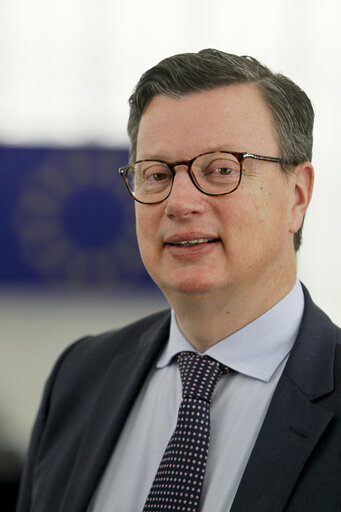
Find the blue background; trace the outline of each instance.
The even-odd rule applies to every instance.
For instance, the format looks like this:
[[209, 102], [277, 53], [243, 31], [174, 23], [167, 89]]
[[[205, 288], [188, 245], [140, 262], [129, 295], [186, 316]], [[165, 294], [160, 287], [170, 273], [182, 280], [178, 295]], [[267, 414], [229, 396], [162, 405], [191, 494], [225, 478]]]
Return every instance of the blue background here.
[[8, 147], [2, 146], [0, 150], [1, 185], [0, 190], [0, 238], [1, 242], [0, 261], [0, 284], [66, 286], [80, 285], [91, 286], [109, 286], [117, 290], [125, 286], [129, 289], [141, 289], [153, 287], [152, 283], [143, 266], [139, 256], [135, 234], [134, 205], [118, 173], [118, 167], [129, 162], [127, 149], [85, 148]]

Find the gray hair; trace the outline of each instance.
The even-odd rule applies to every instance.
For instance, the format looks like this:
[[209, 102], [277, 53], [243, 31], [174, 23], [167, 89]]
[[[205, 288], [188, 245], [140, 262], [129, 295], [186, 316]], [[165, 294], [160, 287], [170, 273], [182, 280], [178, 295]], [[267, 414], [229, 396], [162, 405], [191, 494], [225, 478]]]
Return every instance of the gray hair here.
[[[279, 144], [280, 156], [284, 162], [282, 168], [285, 173], [290, 173], [293, 167], [304, 161], [311, 161], [312, 153], [314, 113], [312, 105], [306, 93], [291, 80], [282, 74], [275, 73], [255, 59], [248, 56], [238, 56], [213, 49], [205, 49], [197, 53], [184, 53], [167, 58], [143, 74], [129, 99], [130, 113], [128, 124], [128, 133], [131, 145], [130, 150], [131, 161], [136, 160], [136, 149], [139, 126], [141, 118], [150, 101], [156, 96], [161, 95], [175, 98], [179, 98], [187, 94], [208, 90], [228, 85], [235, 85], [243, 83], [253, 83], [261, 93], [272, 113]], [[294, 236], [294, 245], [296, 252], [301, 244], [302, 228]]]

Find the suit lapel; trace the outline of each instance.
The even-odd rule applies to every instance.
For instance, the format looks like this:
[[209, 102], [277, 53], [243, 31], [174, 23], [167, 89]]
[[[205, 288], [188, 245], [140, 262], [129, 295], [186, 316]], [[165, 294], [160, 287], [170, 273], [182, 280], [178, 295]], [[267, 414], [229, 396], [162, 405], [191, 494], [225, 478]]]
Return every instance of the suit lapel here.
[[275, 392], [261, 430], [243, 476], [230, 512], [243, 512], [251, 507], [253, 512], [280, 512], [284, 510], [299, 476], [306, 462], [334, 414], [315, 402], [333, 391], [333, 366], [335, 347], [335, 331], [329, 319], [313, 304], [305, 289], [305, 311], [300, 332], [285, 369]]
[[99, 399], [93, 411], [89, 422], [86, 426], [72, 474], [60, 510], [73, 510], [86, 511], [93, 493], [116, 444], [126, 419], [147, 375], [168, 338], [169, 330], [169, 314], [148, 329], [135, 344], [137, 348], [133, 351], [118, 354], [113, 358], [99, 394]]
[[327, 425], [332, 418], [333, 414], [310, 402], [296, 386], [284, 375], [278, 387], [242, 479], [230, 512], [244, 512], [252, 508], [252, 512], [279, 512], [283, 510], [298, 478], [307, 460]]

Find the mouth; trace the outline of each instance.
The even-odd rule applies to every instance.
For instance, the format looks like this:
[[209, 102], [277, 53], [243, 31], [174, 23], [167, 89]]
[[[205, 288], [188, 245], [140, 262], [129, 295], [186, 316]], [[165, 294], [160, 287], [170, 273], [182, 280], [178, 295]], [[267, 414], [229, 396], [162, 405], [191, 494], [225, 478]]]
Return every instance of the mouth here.
[[217, 238], [197, 238], [199, 239], [187, 240], [183, 240], [175, 242], [171, 242], [173, 243], [168, 242], [167, 245], [183, 247], [188, 247], [209, 243], [214, 243], [219, 241], [219, 239]]

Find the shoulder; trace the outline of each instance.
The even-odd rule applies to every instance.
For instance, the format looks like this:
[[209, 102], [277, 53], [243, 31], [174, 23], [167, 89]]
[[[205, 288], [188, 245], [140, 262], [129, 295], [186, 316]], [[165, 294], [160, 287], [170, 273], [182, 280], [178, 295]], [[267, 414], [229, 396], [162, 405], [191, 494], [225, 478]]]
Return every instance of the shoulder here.
[[113, 363], [120, 355], [129, 354], [126, 360], [133, 359], [135, 352], [141, 347], [140, 343], [144, 341], [144, 333], [150, 330], [158, 333], [164, 325], [167, 332], [169, 323], [170, 311], [166, 310], [155, 314], [148, 316], [119, 329], [107, 331], [97, 335], [86, 336], [78, 340], [65, 349], [57, 360], [45, 385], [41, 408], [41, 417], [46, 417], [53, 409], [58, 414], [66, 409], [74, 410], [80, 408], [88, 409], [96, 400], [107, 374]]
[[[323, 392], [332, 396], [336, 391], [339, 398], [341, 394], [341, 329], [330, 319], [328, 315], [317, 306], [312, 300], [306, 288], [303, 286], [305, 298], [305, 306], [300, 331], [287, 366], [288, 370], [291, 374], [296, 382], [301, 382], [304, 387], [309, 390], [308, 396], [315, 386], [315, 394], [318, 387], [323, 397]], [[341, 413], [341, 403], [339, 409]]]
[[156, 330], [165, 324], [168, 326], [170, 317], [170, 310], [164, 310], [145, 317], [118, 329], [109, 330], [99, 334], [85, 336], [73, 343], [64, 350], [58, 359], [54, 368], [54, 372], [59, 370], [61, 366], [72, 364], [77, 360], [77, 366], [82, 366], [82, 364], [90, 364], [97, 367], [102, 362], [105, 364], [118, 353], [136, 351], [137, 345], [144, 333], [151, 329]]
[[340, 345], [341, 341], [341, 329], [331, 320], [327, 314], [314, 303], [306, 287], [302, 283], [305, 304], [302, 322], [302, 328], [314, 337], [321, 338], [322, 336], [330, 338], [336, 344]]
[[304, 296], [305, 300], [303, 317], [296, 341], [292, 350], [285, 369], [285, 373], [299, 387], [309, 396], [316, 397], [331, 392], [334, 386], [334, 377], [339, 371], [341, 361], [340, 356], [341, 332], [339, 327], [334, 324], [331, 320], [312, 300], [306, 288], [303, 285]]

